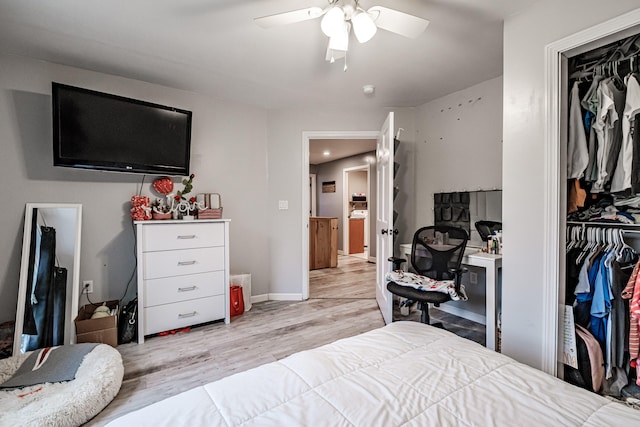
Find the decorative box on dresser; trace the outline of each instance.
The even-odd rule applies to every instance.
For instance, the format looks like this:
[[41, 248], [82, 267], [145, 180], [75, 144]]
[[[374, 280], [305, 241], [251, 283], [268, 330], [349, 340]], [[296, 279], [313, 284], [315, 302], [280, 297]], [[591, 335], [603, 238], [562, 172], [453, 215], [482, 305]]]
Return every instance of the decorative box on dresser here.
[[229, 220], [195, 220], [191, 221], [175, 220], [135, 221], [137, 242], [136, 251], [138, 262], [137, 274], [138, 292], [138, 343], [144, 343], [144, 337], [164, 331], [222, 319], [227, 323], [230, 323], [229, 297]]

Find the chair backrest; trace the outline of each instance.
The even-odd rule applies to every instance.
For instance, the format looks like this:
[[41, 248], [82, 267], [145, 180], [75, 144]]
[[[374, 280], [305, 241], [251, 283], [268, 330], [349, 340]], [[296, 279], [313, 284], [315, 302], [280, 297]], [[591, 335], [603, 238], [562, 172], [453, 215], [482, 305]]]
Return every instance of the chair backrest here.
[[492, 235], [494, 232], [502, 230], [502, 223], [498, 222], [485, 220], [475, 222], [475, 226], [480, 236], [483, 241], [488, 241], [488, 237]]
[[447, 280], [454, 279], [456, 275], [451, 273], [452, 269], [457, 270], [460, 268], [461, 262], [464, 255], [464, 251], [469, 238], [467, 231], [462, 228], [444, 225], [422, 227], [415, 232], [412, 245], [411, 260], [411, 265], [416, 273], [438, 280]]

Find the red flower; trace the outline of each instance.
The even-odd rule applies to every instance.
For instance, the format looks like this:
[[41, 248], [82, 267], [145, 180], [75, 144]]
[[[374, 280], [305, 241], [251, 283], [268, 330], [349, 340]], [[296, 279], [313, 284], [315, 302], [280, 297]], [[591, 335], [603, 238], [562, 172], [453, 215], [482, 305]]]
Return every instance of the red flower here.
[[196, 202], [196, 198], [195, 197], [191, 197], [189, 200], [190, 203], [194, 203]]
[[190, 176], [190, 179], [194, 179], [195, 178], [195, 174], [193, 172]]
[[181, 199], [181, 195], [180, 194], [176, 194], [178, 195], [174, 196], [174, 198], [178, 203]]

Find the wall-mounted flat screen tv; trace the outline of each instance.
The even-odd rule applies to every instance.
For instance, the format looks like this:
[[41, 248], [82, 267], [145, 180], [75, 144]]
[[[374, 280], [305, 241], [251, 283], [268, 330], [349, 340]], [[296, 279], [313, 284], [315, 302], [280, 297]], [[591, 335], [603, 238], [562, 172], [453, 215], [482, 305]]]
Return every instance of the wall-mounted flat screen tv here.
[[53, 157], [55, 166], [137, 173], [162, 174], [177, 176], [188, 176], [189, 171], [192, 112], [175, 108], [52, 82], [53, 120]]

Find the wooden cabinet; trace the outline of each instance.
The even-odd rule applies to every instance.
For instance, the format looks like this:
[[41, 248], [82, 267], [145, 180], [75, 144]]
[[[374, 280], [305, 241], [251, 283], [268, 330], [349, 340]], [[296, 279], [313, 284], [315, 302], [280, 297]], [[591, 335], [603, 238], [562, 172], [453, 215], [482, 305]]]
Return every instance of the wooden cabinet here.
[[337, 267], [338, 228], [338, 219], [327, 217], [310, 217], [309, 226], [309, 233], [310, 251], [309, 258], [310, 270], [332, 267]]
[[229, 324], [229, 246], [228, 239], [229, 231], [228, 220], [168, 221], [136, 221], [138, 269], [138, 343], [144, 342], [144, 336], [164, 331], [222, 319]]
[[349, 254], [359, 254], [364, 252], [364, 225], [365, 221], [363, 217], [362, 219], [349, 219]]

